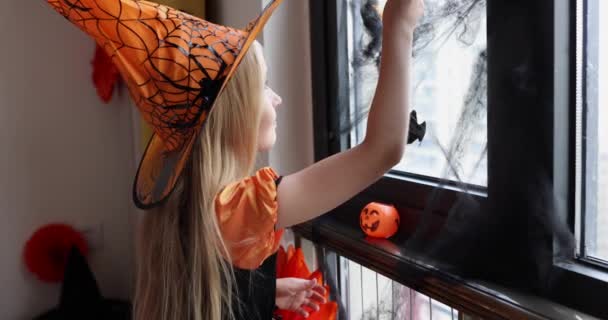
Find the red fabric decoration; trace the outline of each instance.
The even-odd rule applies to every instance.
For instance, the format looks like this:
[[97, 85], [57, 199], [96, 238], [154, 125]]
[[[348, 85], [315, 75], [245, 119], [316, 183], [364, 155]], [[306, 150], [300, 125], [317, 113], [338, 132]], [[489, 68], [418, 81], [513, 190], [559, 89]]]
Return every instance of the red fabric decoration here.
[[120, 79], [118, 70], [112, 61], [111, 57], [109, 57], [103, 48], [96, 44], [96, 49], [94, 58], [92, 62], [93, 68], [93, 75], [92, 75], [94, 84], [97, 90], [98, 95], [104, 103], [108, 103], [111, 100], [114, 88], [119, 80]]
[[[295, 249], [290, 245], [287, 251], [282, 247], [279, 249], [277, 259], [277, 278], [285, 278], [289, 277], [302, 278], [309, 280], [316, 279], [319, 284], [323, 284], [323, 277], [320, 270], [310, 273], [309, 268], [307, 267], [303, 252], [301, 248]], [[327, 303], [320, 305], [320, 311], [314, 312], [310, 307], [303, 307], [309, 313], [309, 317], [305, 318], [293, 312], [284, 310], [277, 310], [276, 315], [281, 316], [283, 320], [335, 320], [337, 313], [337, 302], [329, 302], [329, 287], [324, 285], [326, 291], [325, 296]]]
[[24, 249], [24, 259], [28, 270], [38, 277], [42, 282], [60, 282], [63, 280], [64, 272], [70, 250], [74, 245], [78, 248], [82, 255], [86, 257], [88, 253], [88, 246], [84, 237], [70, 226], [61, 224], [51, 224], [38, 229], [27, 242]]

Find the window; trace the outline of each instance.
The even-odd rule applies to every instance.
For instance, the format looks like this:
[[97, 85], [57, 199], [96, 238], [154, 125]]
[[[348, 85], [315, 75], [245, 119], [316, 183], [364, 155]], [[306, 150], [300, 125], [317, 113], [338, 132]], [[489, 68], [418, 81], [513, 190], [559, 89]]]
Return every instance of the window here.
[[[455, 180], [481, 186], [487, 186], [487, 157], [485, 147], [487, 142], [486, 93], [487, 81], [485, 67], [487, 41], [485, 1], [478, 1], [460, 14], [453, 14], [439, 20], [445, 13], [438, 10], [438, 1], [426, 1], [426, 21], [434, 28], [419, 33], [419, 37], [424, 38], [416, 49], [412, 75], [412, 109], [416, 110], [420, 121], [427, 121], [427, 137], [421, 142], [410, 146], [401, 162], [393, 169], [397, 172], [408, 173], [436, 178]], [[351, 114], [358, 115], [363, 114], [371, 102], [377, 82], [378, 69], [374, 59], [365, 59], [361, 53], [367, 48], [374, 37], [366, 31], [361, 10], [367, 9], [365, 0], [351, 0], [349, 5], [348, 40], [350, 62]], [[351, 145], [359, 143], [365, 136], [365, 120], [351, 131]], [[459, 117], [465, 107], [469, 111], [464, 122]], [[380, 0], [377, 11], [382, 12], [386, 0]], [[430, 23], [437, 20], [442, 23]]]
[[585, 260], [602, 265], [608, 266], [608, 199], [606, 191], [608, 190], [608, 114], [607, 110], [608, 96], [605, 90], [599, 88], [608, 88], [608, 35], [606, 31], [608, 27], [608, 5], [605, 1], [591, 0], [585, 1], [577, 0], [577, 9], [579, 22], [577, 26], [577, 94], [576, 131], [577, 147], [576, 152], [577, 196], [577, 212], [580, 231], [579, 235], [580, 239], [579, 255]]
[[[470, 19], [471, 36], [463, 44], [459, 33], [416, 51], [414, 64], [413, 105], [419, 120], [427, 122], [427, 136], [424, 143], [409, 145], [404, 159], [392, 172], [333, 212], [298, 230], [299, 234], [344, 257], [336, 260], [339, 277], [349, 276], [349, 304], [354, 314], [363, 315], [366, 300], [353, 305], [360, 296], [350, 297], [355, 290], [380, 292], [374, 284], [376, 275], [365, 270], [375, 270], [421, 294], [481, 318], [564, 318], [562, 306], [607, 319], [608, 311], [598, 297], [608, 296], [608, 214], [606, 207], [608, 117], [605, 109], [606, 57], [606, 4], [601, 0], [545, 1], [456, 0], [450, 1], [427, 0], [428, 7], [443, 4], [462, 4], [478, 10]], [[369, 105], [378, 76], [375, 63], [362, 63], [357, 55], [369, 41], [360, 12], [364, 0], [336, 0], [311, 3], [313, 50], [313, 82], [316, 158], [320, 160], [355, 144], [364, 136], [365, 124], [359, 125], [345, 137], [338, 134], [344, 123], [340, 110], [350, 110], [350, 121]], [[400, 232], [389, 240], [377, 242], [364, 238], [354, 216], [371, 200], [394, 204], [402, 215]], [[458, 116], [442, 114], [452, 111], [460, 116], [471, 88], [478, 88], [474, 99], [483, 106], [465, 130], [456, 127]], [[457, 163], [446, 161], [445, 150], [464, 131], [466, 145]], [[549, 302], [545, 309], [525, 298], [501, 290], [515, 286], [520, 292]], [[435, 26], [440, 36], [450, 20], [445, 19]], [[412, 239], [431, 244], [419, 252]], [[442, 55], [459, 61], [456, 66], [444, 63]], [[442, 97], [442, 89], [451, 94], [452, 102]], [[445, 107], [449, 102], [458, 105], [452, 109]], [[379, 276], [378, 285], [388, 283]], [[483, 285], [467, 279], [484, 280]], [[464, 192], [458, 182], [466, 182]], [[341, 281], [343, 295], [347, 284]], [[570, 319], [582, 313], [571, 312]]]

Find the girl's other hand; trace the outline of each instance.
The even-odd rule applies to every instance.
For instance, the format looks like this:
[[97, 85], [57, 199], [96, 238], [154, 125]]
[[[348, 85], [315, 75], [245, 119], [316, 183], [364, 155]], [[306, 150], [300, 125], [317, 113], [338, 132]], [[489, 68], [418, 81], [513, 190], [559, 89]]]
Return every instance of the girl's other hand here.
[[311, 307], [313, 311], [317, 311], [320, 309], [319, 305], [326, 302], [324, 297], [325, 289], [314, 280], [310, 280], [295, 278], [281, 278], [276, 281], [277, 286], [276, 291], [276, 306], [280, 309], [295, 312], [306, 318], [310, 315], [303, 307]]

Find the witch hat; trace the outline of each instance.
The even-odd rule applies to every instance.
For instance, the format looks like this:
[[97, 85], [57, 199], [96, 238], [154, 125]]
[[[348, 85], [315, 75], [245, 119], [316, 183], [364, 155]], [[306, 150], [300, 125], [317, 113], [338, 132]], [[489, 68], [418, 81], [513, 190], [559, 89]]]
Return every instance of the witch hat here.
[[89, 267], [88, 263], [76, 247], [72, 247], [69, 255], [64, 278], [59, 305], [55, 308], [35, 318], [35, 320], [68, 320], [77, 319], [106, 320], [124, 320], [131, 319], [131, 308], [128, 302], [103, 298], [101, 294], [94, 276]]
[[170, 7], [147, 1], [127, 0], [46, 0], [55, 10], [94, 39], [112, 59], [145, 121], [152, 127], [154, 133], [140, 163], [133, 189], [133, 197], [136, 205], [143, 210], [157, 206], [171, 194], [190, 155], [195, 140], [214, 106], [216, 100], [235, 73], [238, 66], [270, 17], [283, 0], [272, 0], [258, 16], [243, 30], [215, 24]]

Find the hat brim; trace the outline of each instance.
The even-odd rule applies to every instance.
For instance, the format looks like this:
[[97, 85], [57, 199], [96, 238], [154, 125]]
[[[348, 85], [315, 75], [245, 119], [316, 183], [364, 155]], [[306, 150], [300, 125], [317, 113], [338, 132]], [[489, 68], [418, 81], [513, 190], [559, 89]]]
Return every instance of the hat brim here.
[[[169, 151], [164, 142], [157, 134], [153, 134], [144, 152], [137, 171], [133, 188], [133, 198], [136, 206], [141, 209], [150, 209], [161, 205], [171, 194], [191, 154], [192, 149], [201, 129], [192, 131], [183, 144], [178, 150]], [[248, 34], [240, 51], [230, 68], [217, 96], [222, 94], [228, 82], [234, 75], [242, 60], [273, 13], [283, 0], [272, 0], [264, 9], [257, 18], [250, 23], [245, 30]], [[202, 122], [200, 129], [206, 123]], [[210, 110], [214, 110], [213, 105]]]

